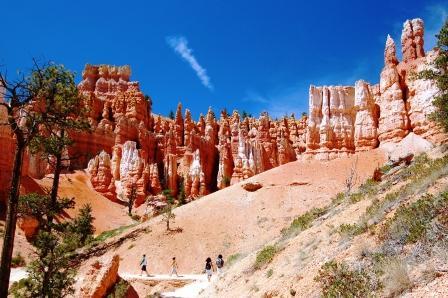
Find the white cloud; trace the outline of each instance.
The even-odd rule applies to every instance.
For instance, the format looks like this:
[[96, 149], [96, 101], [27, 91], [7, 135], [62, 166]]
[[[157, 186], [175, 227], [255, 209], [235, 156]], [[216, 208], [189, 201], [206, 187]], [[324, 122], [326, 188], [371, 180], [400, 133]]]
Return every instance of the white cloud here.
[[174, 51], [178, 54], [187, 62], [188, 62], [191, 67], [195, 72], [198, 77], [201, 81], [204, 86], [213, 91], [213, 86], [207, 73], [206, 69], [201, 66], [198, 62], [196, 58], [193, 54], [193, 50], [188, 47], [188, 41], [185, 37], [181, 36], [175, 36], [173, 37], [167, 37], [166, 40], [168, 44], [172, 47]]

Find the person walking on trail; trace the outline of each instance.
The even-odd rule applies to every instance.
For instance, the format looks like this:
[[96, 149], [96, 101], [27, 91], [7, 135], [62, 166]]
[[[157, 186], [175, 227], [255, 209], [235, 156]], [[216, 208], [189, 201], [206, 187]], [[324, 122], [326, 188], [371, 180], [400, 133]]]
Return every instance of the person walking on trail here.
[[205, 271], [207, 275], [208, 281], [210, 282], [212, 275], [212, 271], [213, 273], [214, 269], [213, 263], [210, 257], [209, 256], [206, 260]]
[[171, 271], [170, 275], [171, 277], [174, 273], [176, 276], [176, 277], [180, 277], [179, 276], [177, 272], [178, 266], [176, 260], [176, 258], [174, 257], [172, 258]]
[[146, 274], [146, 276], [150, 276], [149, 275], [147, 271], [147, 261], [146, 256], [144, 253], [143, 255], [140, 263], [141, 271], [140, 275], [142, 275], [144, 271]]
[[219, 254], [217, 260], [216, 258], [216, 263], [217, 271], [218, 275], [221, 275], [223, 271], [224, 262], [223, 258], [221, 254]]

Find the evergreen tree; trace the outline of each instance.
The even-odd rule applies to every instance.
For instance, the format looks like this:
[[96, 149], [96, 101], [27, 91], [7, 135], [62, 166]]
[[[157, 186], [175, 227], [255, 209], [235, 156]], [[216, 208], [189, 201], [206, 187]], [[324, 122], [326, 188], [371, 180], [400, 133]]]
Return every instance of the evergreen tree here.
[[243, 120], [248, 117], [250, 117], [248, 118], [252, 117], [252, 114], [249, 113], [244, 110], [243, 109], [241, 116], [242, 120]]
[[162, 211], [163, 215], [163, 219], [166, 223], [166, 227], [167, 231], [170, 231], [171, 230], [170, 225], [171, 220], [174, 220], [175, 218], [175, 214], [172, 212], [174, 207], [174, 199], [172, 195], [171, 194], [171, 190], [169, 189], [167, 189], [162, 192], [166, 199], [167, 204], [165, 207]]
[[170, 110], [168, 117], [170, 119], [174, 120], [175, 119], [175, 115], [173, 111], [174, 110]]
[[[90, 129], [89, 124], [85, 116], [87, 111], [84, 107], [83, 100], [79, 93], [76, 85], [74, 81], [74, 74], [60, 65], [50, 63], [49, 65], [37, 73], [33, 73], [30, 82], [30, 87], [36, 95], [36, 100], [35, 104], [41, 110], [42, 124], [40, 128], [40, 133], [34, 138], [30, 144], [31, 152], [36, 153], [40, 152], [52, 167], [53, 171], [53, 180], [50, 195], [51, 203], [56, 204], [59, 185], [60, 174], [70, 159], [66, 153], [68, 148], [74, 143], [70, 136], [71, 133], [77, 131], [87, 131]], [[52, 222], [51, 214], [48, 222]], [[45, 84], [40, 84], [41, 79]]]
[[130, 189], [129, 194], [127, 197], [128, 215], [131, 216], [132, 216], [132, 209], [137, 198], [137, 188], [135, 183], [132, 183]]
[[437, 122], [443, 127], [445, 131], [448, 131], [448, 19], [447, 19], [439, 32], [436, 36], [437, 40], [437, 45], [438, 55], [432, 63], [432, 67], [421, 72], [416, 77], [420, 79], [427, 79], [435, 81], [439, 90], [438, 94], [435, 97], [433, 103], [436, 109], [431, 115], [431, 118]]
[[182, 176], [180, 180], [179, 178], [179, 190], [178, 197], [177, 195], [179, 205], [183, 205], [187, 203], [186, 198], [184, 182], [184, 178]]
[[11, 261], [14, 243], [16, 223], [17, 219], [17, 209], [19, 201], [19, 188], [24, 154], [25, 150], [36, 137], [42, 126], [46, 124], [44, 117], [46, 110], [35, 103], [40, 97], [40, 90], [48, 88], [49, 83], [44, 74], [48, 66], [40, 67], [35, 60], [29, 76], [19, 74], [19, 78], [15, 80], [8, 79], [6, 70], [0, 72], [0, 88], [1, 96], [4, 101], [0, 102], [0, 108], [5, 108], [7, 116], [6, 123], [0, 123], [0, 125], [8, 125], [12, 132], [16, 143], [10, 188], [7, 204], [5, 229], [0, 267], [0, 297], [6, 297], [9, 283]]
[[69, 266], [69, 259], [68, 254], [72, 251], [72, 247], [68, 246], [64, 239], [69, 223], [61, 222], [56, 223], [52, 221], [54, 217], [64, 212], [68, 209], [74, 207], [74, 199], [60, 198], [54, 203], [48, 194], [44, 195], [31, 193], [20, 197], [18, 209], [19, 216], [30, 216], [36, 218], [39, 222], [39, 231], [32, 243], [35, 249], [36, 258], [27, 266], [28, 276], [23, 283], [25, 287], [20, 293], [15, 294], [20, 297], [64, 297], [74, 292], [73, 287], [74, 282], [75, 270]]
[[[83, 107], [83, 100], [79, 94], [74, 79], [74, 75], [62, 66], [51, 63], [42, 68], [36, 65], [34, 70], [26, 82], [27, 91], [32, 95], [32, 106], [25, 113], [34, 116], [38, 125], [38, 133], [29, 142], [30, 151], [45, 157], [53, 170], [53, 181], [50, 191], [44, 196], [36, 195], [24, 198], [23, 210], [39, 220], [39, 231], [33, 243], [36, 249], [37, 259], [31, 263], [29, 270], [31, 278], [28, 289], [32, 296], [49, 297], [60, 297], [68, 294], [72, 291], [70, 286], [73, 282], [73, 272], [68, 265], [67, 253], [69, 249], [62, 236], [67, 232], [67, 223], [55, 223], [53, 219], [67, 208], [70, 208], [73, 201], [58, 197], [58, 192], [60, 175], [65, 166], [65, 162], [69, 160], [66, 153], [68, 148], [73, 144], [70, 134], [75, 131], [88, 130], [89, 125], [85, 117], [86, 111]], [[1, 274], [3, 279], [3, 257]]]
[[81, 246], [85, 245], [91, 241], [93, 237], [95, 231], [95, 227], [93, 225], [94, 218], [92, 214], [92, 208], [90, 204], [85, 204], [79, 211], [78, 215], [69, 226], [69, 231], [73, 234], [79, 239], [79, 243]]

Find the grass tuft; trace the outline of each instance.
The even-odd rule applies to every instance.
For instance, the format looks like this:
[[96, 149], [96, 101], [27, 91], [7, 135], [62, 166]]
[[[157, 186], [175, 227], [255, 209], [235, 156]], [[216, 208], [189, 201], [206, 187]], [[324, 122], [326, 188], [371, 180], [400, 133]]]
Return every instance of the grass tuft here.
[[298, 233], [311, 227], [313, 221], [323, 215], [328, 211], [328, 208], [313, 208], [300, 216], [294, 219], [290, 226], [286, 228], [281, 231], [283, 236], [285, 237], [289, 237], [297, 235]]
[[255, 262], [254, 267], [257, 270], [261, 268], [265, 265], [271, 262], [278, 251], [278, 250], [277, 246], [273, 245], [269, 245], [265, 247], [260, 251], [257, 254]]
[[236, 254], [231, 255], [228, 257], [226, 262], [227, 266], [231, 266], [237, 262], [242, 256], [240, 253], [236, 253]]

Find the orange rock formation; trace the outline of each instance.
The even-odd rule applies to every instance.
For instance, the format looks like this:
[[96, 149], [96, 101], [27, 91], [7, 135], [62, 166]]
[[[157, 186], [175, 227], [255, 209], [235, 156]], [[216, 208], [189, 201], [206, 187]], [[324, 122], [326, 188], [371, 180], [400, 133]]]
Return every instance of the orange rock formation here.
[[[194, 121], [188, 108], [183, 115], [182, 104], [178, 105], [174, 120], [152, 114], [152, 100], [140, 91], [139, 83], [130, 81], [131, 70], [128, 66], [86, 65], [79, 88], [89, 109], [88, 117], [93, 129], [92, 133], [72, 134], [76, 144], [67, 154], [80, 157], [70, 163], [70, 169], [87, 169], [94, 188], [110, 200], [126, 200], [133, 186], [137, 191], [137, 206], [149, 198], [148, 203], [159, 201], [162, 189], [170, 189], [173, 196], [177, 195], [182, 185], [188, 200], [202, 196], [270, 169], [297, 159], [317, 158], [325, 160], [375, 148], [382, 144], [401, 141], [410, 131], [434, 142], [440, 139], [440, 133], [427, 116], [434, 110], [431, 101], [437, 89], [433, 81], [411, 80], [411, 73], [422, 69], [436, 56], [435, 51], [425, 54], [423, 48], [423, 22], [419, 19], [404, 22], [402, 40], [403, 62], [397, 61], [395, 44], [391, 37], [387, 37], [384, 58], [385, 63], [378, 85], [371, 85], [361, 80], [353, 86], [311, 86], [309, 90], [309, 117], [295, 119], [294, 115], [278, 120], [272, 120], [266, 112], [257, 119], [249, 118], [242, 119], [236, 110], [230, 116], [223, 110], [218, 120], [210, 107], [205, 117], [201, 114], [198, 121]], [[1, 151], [0, 158], [1, 191], [7, 189], [9, 172], [14, 144], [8, 129], [0, 128]], [[27, 157], [25, 175], [42, 176], [45, 167], [34, 157]]]

